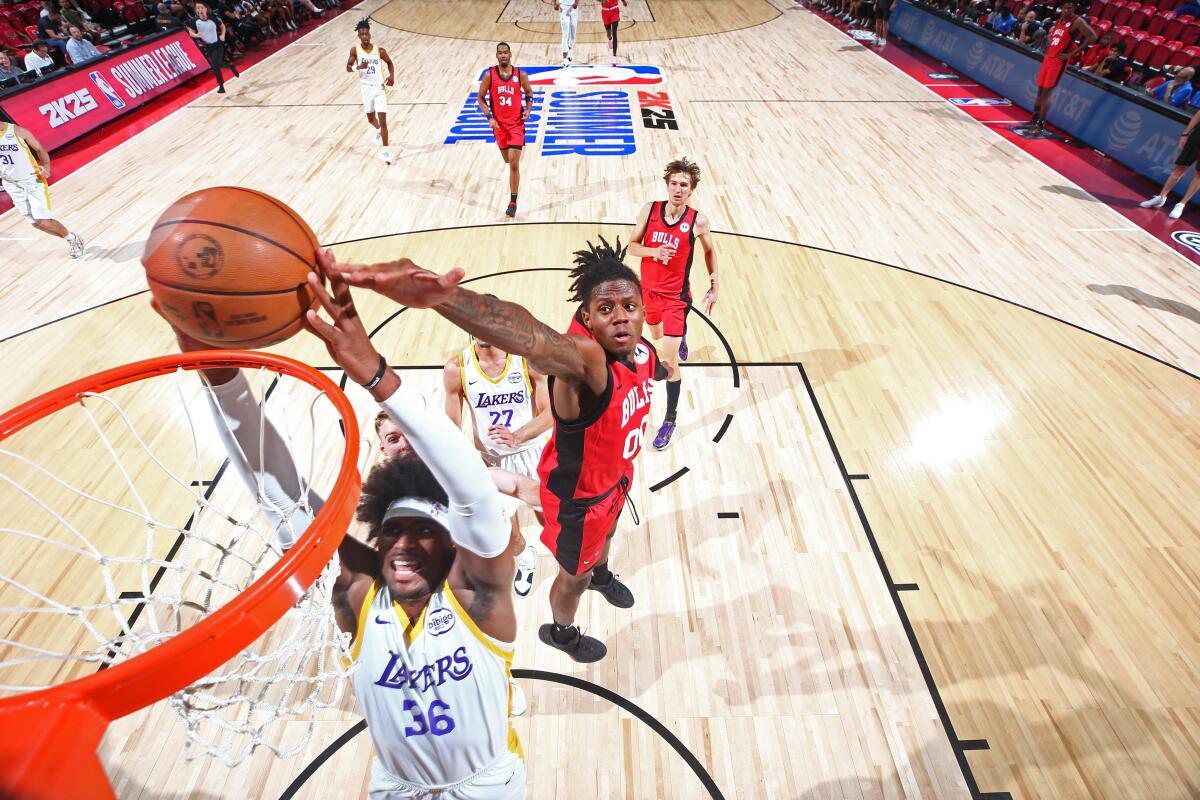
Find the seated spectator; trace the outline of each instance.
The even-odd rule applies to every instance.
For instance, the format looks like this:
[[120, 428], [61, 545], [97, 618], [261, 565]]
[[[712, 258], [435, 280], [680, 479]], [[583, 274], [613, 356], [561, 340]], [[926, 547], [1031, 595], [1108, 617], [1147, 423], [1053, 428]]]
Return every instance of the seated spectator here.
[[172, 13], [168, 5], [164, 2], [157, 3], [157, 12], [154, 18], [155, 25], [160, 30], [171, 30], [182, 26], [183, 24], [176, 15]]
[[66, 50], [65, 45], [68, 38], [63, 19], [56, 6], [43, 9], [44, 14], [40, 16], [37, 25], [40, 39], [46, 42], [50, 49], [57, 51], [64, 62]]
[[1103, 78], [1119, 83], [1123, 83], [1130, 70], [1131, 65], [1128, 59], [1124, 58], [1125, 48], [1123, 42], [1114, 42], [1109, 46], [1109, 51], [1102, 60], [1086, 70]]
[[76, 0], [64, 0], [61, 9], [62, 15], [68, 26], [73, 24], [79, 26], [86, 37], [94, 43], [100, 42], [107, 30], [96, 22], [89, 13], [79, 6]]
[[1193, 90], [1191, 83], [1195, 70], [1191, 67], [1185, 67], [1176, 74], [1173, 80], [1164, 83], [1150, 91], [1150, 95], [1156, 99], [1167, 103], [1175, 107], [1181, 108], [1185, 107], [1192, 94]]
[[90, 40], [84, 38], [82, 29], [75, 25], [69, 25], [68, 32], [70, 37], [67, 43], [67, 52], [73, 64], [78, 65], [101, 56], [100, 52]]
[[1031, 46], [1035, 32], [1040, 31], [1037, 14], [1032, 10], [1028, 10], [1023, 19], [1019, 25], [1015, 28], [1014, 35], [1018, 42], [1027, 46]]
[[40, 39], [33, 42], [32, 46], [33, 50], [25, 56], [24, 65], [26, 71], [35, 70], [39, 76], [43, 71], [56, 65], [54, 61], [49, 55], [49, 48], [46, 42]]
[[9, 55], [6, 51], [0, 51], [0, 80], [13, 79], [17, 77], [23, 70], [13, 63]]
[[1107, 31], [1101, 34], [1097, 42], [1087, 49], [1081, 58], [1078, 66], [1086, 71], [1095, 72], [1094, 68], [1107, 57], [1110, 51], [1114, 36], [1111, 31]]
[[1010, 35], [1017, 22], [1016, 18], [1006, 3], [1002, 3], [998, 10], [989, 15], [986, 25], [999, 34], [1006, 36]]

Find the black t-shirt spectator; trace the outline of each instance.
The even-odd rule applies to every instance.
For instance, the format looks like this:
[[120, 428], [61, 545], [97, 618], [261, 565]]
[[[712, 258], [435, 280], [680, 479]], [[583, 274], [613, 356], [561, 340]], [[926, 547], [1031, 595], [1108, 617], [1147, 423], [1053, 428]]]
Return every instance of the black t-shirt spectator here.
[[53, 19], [49, 16], [41, 16], [38, 21], [37, 26], [39, 33], [39, 37], [43, 39], [61, 39], [66, 38], [66, 33], [62, 18]]
[[1116, 55], [1107, 59], [1107, 63], [1102, 66], [1098, 74], [1102, 77], [1115, 82], [1119, 82], [1123, 81], [1131, 64], [1129, 60], [1120, 55]]

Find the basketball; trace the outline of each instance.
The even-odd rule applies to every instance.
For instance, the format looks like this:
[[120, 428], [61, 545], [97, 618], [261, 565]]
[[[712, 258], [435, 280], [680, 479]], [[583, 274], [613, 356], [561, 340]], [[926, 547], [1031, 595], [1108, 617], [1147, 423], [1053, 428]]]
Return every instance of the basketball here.
[[300, 330], [304, 313], [317, 302], [306, 288], [307, 273], [316, 269], [318, 242], [311, 228], [287, 205], [263, 193], [239, 187], [214, 187], [191, 193], [174, 202], [155, 222], [147, 241], [142, 260], [151, 293], [172, 324], [194, 338], [214, 346], [247, 349], [265, 348], [285, 340]]

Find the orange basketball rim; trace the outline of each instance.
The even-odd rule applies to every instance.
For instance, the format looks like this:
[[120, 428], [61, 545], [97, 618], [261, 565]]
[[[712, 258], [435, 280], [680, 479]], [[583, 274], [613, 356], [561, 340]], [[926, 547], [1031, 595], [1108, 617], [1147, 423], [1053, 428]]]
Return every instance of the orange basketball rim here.
[[209, 674], [259, 637], [300, 599], [333, 556], [351, 521], [361, 484], [357, 470], [358, 428], [350, 401], [322, 372], [292, 359], [268, 353], [213, 350], [158, 357], [98, 373], [43, 394], [0, 416], [0, 440], [78, 401], [81, 393], [98, 393], [163, 374], [214, 367], [263, 368], [303, 381], [326, 395], [342, 418], [346, 442], [338, 477], [324, 505], [302, 537], [267, 572], [226, 605], [154, 649], [86, 677], [57, 686], [0, 700], [0, 798], [73, 798], [113, 798], [113, 792], [96, 751], [110, 722], [162, 699]]

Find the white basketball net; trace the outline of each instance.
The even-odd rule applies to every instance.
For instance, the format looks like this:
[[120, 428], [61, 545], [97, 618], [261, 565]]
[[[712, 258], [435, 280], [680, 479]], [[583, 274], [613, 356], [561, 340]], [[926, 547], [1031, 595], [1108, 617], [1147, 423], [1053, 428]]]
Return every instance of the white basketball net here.
[[[314, 387], [263, 368], [249, 375], [260, 401], [259, 429], [269, 417], [299, 464], [300, 501], [281, 508], [260, 481], [254, 498], [228, 462], [198, 378], [181, 371], [100, 394], [81, 394], [77, 405], [57, 412], [0, 443], [0, 630], [0, 698], [63, 683], [145, 652], [216, 611], [266, 572], [283, 553], [276, 539], [295, 540], [313, 515], [309, 485], [329, 490], [345, 447], [334, 408]], [[170, 696], [169, 703], [186, 727], [189, 759], [207, 753], [234, 767], [262, 746], [283, 757], [300, 752], [311, 735], [316, 710], [339, 704], [349, 671], [348, 637], [337, 629], [329, 596], [339, 569], [335, 559], [298, 603], [265, 634], [214, 673]], [[282, 520], [277, 528], [259, 508], [270, 509]]]

